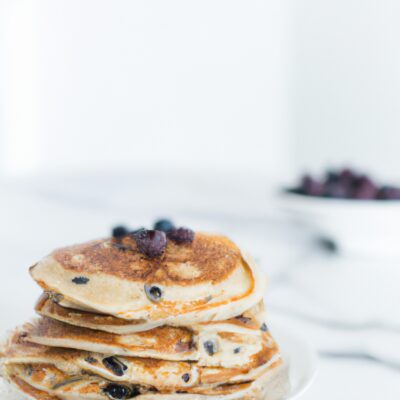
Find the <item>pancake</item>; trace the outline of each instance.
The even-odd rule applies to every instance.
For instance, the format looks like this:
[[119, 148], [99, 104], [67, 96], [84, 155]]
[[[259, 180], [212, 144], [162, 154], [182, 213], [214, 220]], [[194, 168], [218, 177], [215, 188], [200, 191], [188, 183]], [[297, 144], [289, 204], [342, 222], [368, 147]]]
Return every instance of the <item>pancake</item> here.
[[73, 308], [105, 314], [128, 320], [141, 325], [141, 329], [147, 329], [146, 325], [162, 324], [185, 325], [216, 320], [225, 320], [241, 313], [258, 303], [263, 297], [265, 282], [256, 266], [249, 256], [242, 253], [236, 245], [225, 237], [201, 233], [196, 233], [194, 241], [189, 244], [177, 244], [170, 240], [162, 256], [152, 259], [147, 258], [139, 252], [134, 238], [129, 235], [119, 239], [105, 239], [68, 247], [56, 250], [31, 268], [31, 275], [44, 290], [55, 293], [64, 304]]
[[253, 381], [249, 382], [219, 385], [214, 387], [206, 387], [188, 388], [181, 392], [177, 392], [164, 390], [160, 391], [145, 386], [125, 384], [116, 384], [98, 377], [84, 374], [74, 376], [66, 374], [54, 366], [47, 364], [34, 364], [29, 366], [17, 364], [5, 366], [3, 373], [6, 377], [23, 392], [29, 394], [31, 398], [44, 400], [63, 399], [89, 399], [93, 400], [114, 399], [127, 399], [135, 397], [141, 400], [160, 399], [183, 399], [192, 400], [211, 399], [220, 400], [227, 399], [282, 400], [287, 391], [287, 370], [281, 360], [270, 366], [260, 377]]
[[273, 349], [276, 345], [271, 335], [267, 332], [245, 328], [240, 325], [242, 322], [237, 323], [236, 319], [230, 323], [226, 321], [195, 326], [191, 328], [163, 326], [147, 331], [126, 335], [120, 335], [73, 326], [47, 318], [40, 318], [24, 326], [20, 332], [25, 341], [53, 347], [69, 348], [106, 354], [161, 359], [171, 361], [196, 361], [202, 366], [211, 366], [229, 368], [247, 365], [266, 349]]
[[162, 325], [161, 322], [148, 323], [144, 320], [129, 321], [112, 316], [80, 309], [77, 305], [60, 301], [51, 293], [45, 291], [36, 303], [35, 310], [40, 315], [70, 324], [113, 333], [122, 334], [126, 334], [148, 330]]
[[[137, 321], [130, 321], [119, 318], [113, 316], [95, 313], [88, 311], [79, 310], [60, 305], [60, 301], [51, 293], [45, 292], [40, 297], [35, 307], [35, 311], [40, 315], [73, 325], [119, 334], [127, 334], [152, 329], [162, 324], [158, 323], [150, 324]], [[257, 305], [246, 311], [238, 318], [229, 319], [230, 323], [235, 323], [240, 324], [246, 328], [258, 330], [261, 325], [265, 322], [265, 312], [262, 300]]]
[[13, 385], [18, 392], [22, 394], [27, 398], [34, 400], [61, 400], [60, 398], [49, 394], [43, 391], [37, 389], [30, 385], [20, 378], [13, 374], [8, 376], [9, 382]]
[[257, 378], [261, 375], [274, 363], [281, 358], [277, 348], [269, 350], [255, 359], [252, 365], [236, 368], [225, 368], [203, 367], [194, 362], [183, 362], [156, 360], [147, 358], [127, 357], [118, 357], [69, 349], [54, 348], [25, 342], [21, 333], [14, 334], [3, 355], [2, 364], [6, 366], [19, 365], [30, 370], [35, 365], [50, 365], [69, 375], [77, 376], [83, 373], [93, 374], [110, 381], [140, 385], [161, 390], [170, 390], [181, 391], [191, 387], [216, 386], [228, 383], [248, 382]]

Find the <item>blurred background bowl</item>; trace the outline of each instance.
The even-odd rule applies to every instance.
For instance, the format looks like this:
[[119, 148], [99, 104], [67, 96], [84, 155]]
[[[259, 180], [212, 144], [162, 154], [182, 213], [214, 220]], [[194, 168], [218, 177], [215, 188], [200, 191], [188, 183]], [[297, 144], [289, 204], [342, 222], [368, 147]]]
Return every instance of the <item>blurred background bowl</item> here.
[[291, 216], [296, 222], [306, 225], [314, 230], [317, 239], [330, 243], [332, 247], [336, 247], [341, 252], [362, 255], [376, 255], [395, 256], [400, 255], [399, 239], [400, 235], [400, 201], [339, 199], [308, 196], [284, 191], [279, 197], [279, 207]]

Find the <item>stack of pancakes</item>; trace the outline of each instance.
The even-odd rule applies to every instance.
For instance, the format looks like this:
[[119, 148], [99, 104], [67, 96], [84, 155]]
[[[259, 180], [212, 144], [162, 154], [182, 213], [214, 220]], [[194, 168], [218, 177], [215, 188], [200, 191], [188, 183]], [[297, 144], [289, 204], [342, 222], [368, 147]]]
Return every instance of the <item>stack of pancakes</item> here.
[[94, 241], [57, 250], [32, 267], [30, 273], [44, 291], [36, 306], [39, 318], [16, 330], [9, 339], [1, 354], [2, 372], [4, 377], [29, 398], [45, 400], [66, 399], [129, 399], [135, 397], [143, 399], [263, 399], [272, 400], [283, 399], [288, 388], [287, 370], [281, 357], [278, 347], [267, 328], [262, 300], [265, 281], [251, 259], [240, 251], [237, 246], [225, 237], [198, 233], [190, 243], [179, 243], [169, 240], [161, 256], [150, 258], [143, 255], [133, 235]]

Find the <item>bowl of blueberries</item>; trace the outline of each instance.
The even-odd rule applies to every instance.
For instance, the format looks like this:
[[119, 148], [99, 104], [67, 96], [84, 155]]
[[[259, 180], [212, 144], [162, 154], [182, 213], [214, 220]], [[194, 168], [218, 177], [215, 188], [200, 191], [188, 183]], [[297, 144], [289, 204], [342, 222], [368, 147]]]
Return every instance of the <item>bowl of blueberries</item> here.
[[329, 244], [330, 248], [338, 251], [370, 255], [400, 255], [400, 186], [386, 185], [379, 183], [369, 176], [349, 168], [327, 171], [321, 178], [305, 174], [296, 186], [284, 188], [279, 202], [284, 210], [289, 213], [294, 219], [311, 227], [322, 243]]

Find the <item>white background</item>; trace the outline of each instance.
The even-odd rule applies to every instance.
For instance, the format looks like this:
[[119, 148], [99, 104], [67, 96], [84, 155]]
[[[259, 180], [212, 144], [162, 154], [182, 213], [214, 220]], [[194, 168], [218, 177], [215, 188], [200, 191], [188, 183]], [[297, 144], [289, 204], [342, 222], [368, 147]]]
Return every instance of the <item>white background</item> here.
[[26, 173], [117, 168], [143, 169], [172, 168], [190, 170], [236, 170], [278, 172], [285, 164], [287, 147], [284, 87], [285, 83], [286, 17], [279, 2], [251, 1], [142, 1], [68, 1], [43, 0], [34, 2], [18, 0], [8, 2], [6, 9], [4, 54], [5, 102], [4, 158], [3, 169], [6, 173]]
[[306, 168], [316, 169], [326, 165], [351, 164], [387, 177], [399, 178], [400, 76], [400, 50], [398, 45], [400, 5], [396, 0], [280, 1], [173, 1], [37, 0], [3, 0], [1, 7], [2, 26], [1, 57], [1, 172], [7, 175], [124, 168], [136, 170], [165, 168], [204, 171], [244, 171], [276, 176]]
[[295, 137], [295, 154], [300, 166], [320, 167], [330, 163], [347, 162], [384, 176], [398, 178], [400, 174], [400, 159], [398, 152], [400, 145], [400, 49], [398, 42], [400, 35], [400, 3], [395, 0], [342, 0], [330, 1], [304, 0], [290, 2], [290, 27], [293, 39], [290, 51], [293, 57], [290, 97], [292, 102], [291, 113], [293, 120], [291, 132]]

